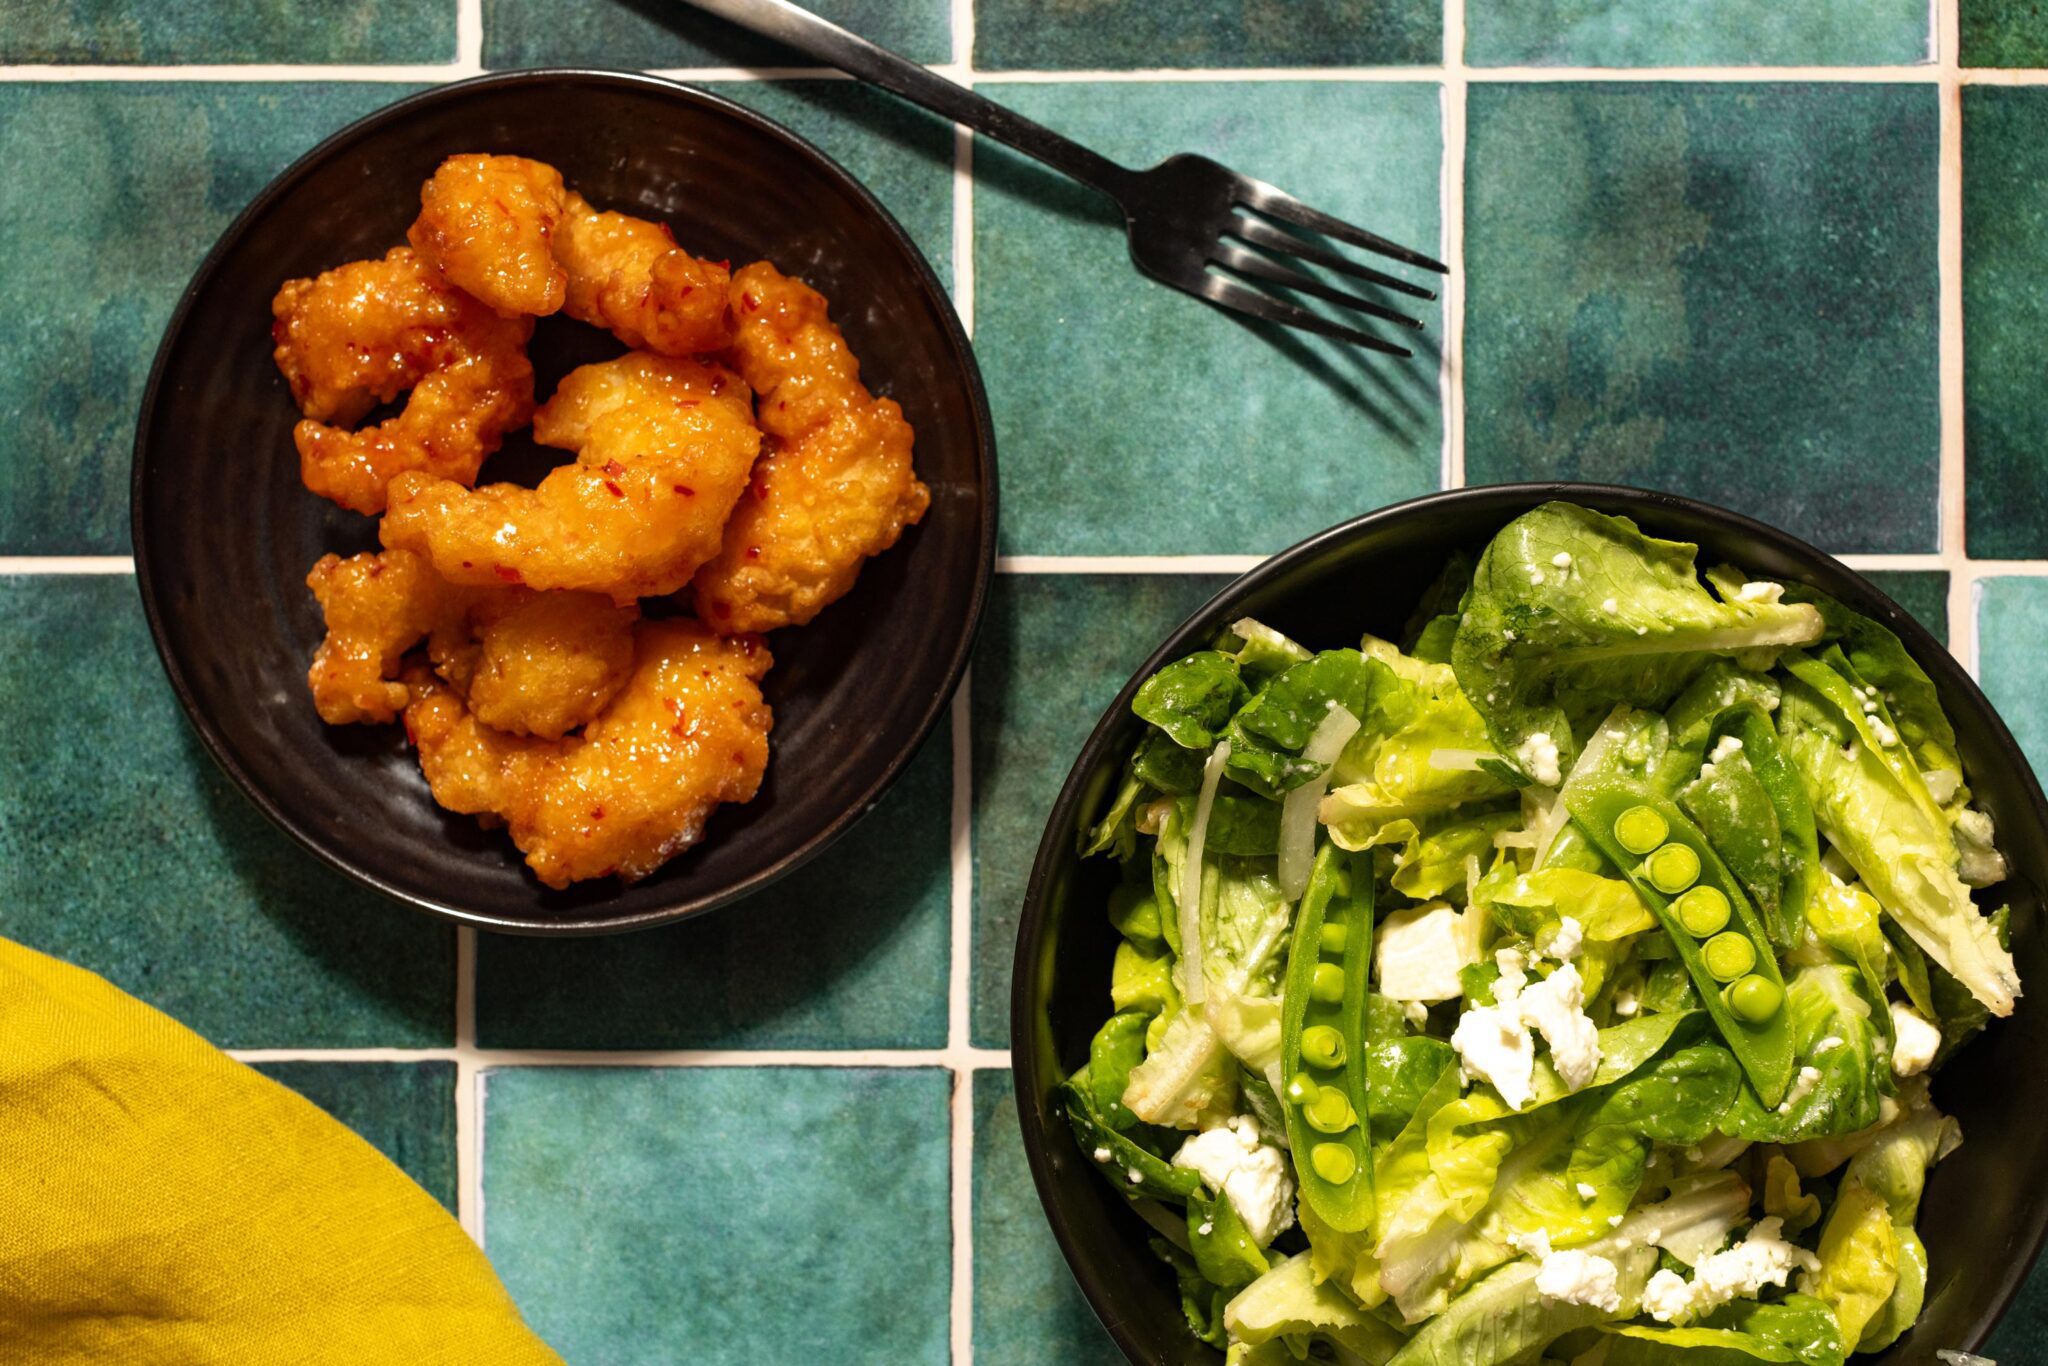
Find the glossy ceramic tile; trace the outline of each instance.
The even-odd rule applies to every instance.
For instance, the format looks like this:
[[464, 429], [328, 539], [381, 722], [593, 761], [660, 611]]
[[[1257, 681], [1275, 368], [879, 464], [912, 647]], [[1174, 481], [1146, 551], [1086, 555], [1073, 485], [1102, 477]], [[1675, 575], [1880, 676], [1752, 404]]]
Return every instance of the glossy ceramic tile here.
[[2048, 774], [2048, 699], [2041, 691], [2041, 643], [2048, 638], [2048, 577], [1997, 577], [1978, 582], [1978, 671], [1980, 684], [2040, 774]]
[[2042, 376], [2048, 369], [2048, 297], [2041, 284], [2048, 267], [2048, 88], [1976, 87], [1964, 93], [1964, 286], [1967, 518], [1968, 552], [1989, 559], [2048, 555], [2048, 406], [2042, 403]]
[[1163, 637], [1228, 580], [1209, 576], [1038, 575], [998, 577], [972, 671], [974, 901], [972, 1035], [978, 1046], [1007, 1047], [1010, 978], [1019, 906], [1049, 810], [1086, 735], [1130, 675]]
[[1067, 1366], [1121, 1366], [1125, 1360], [1082, 1295], [1048, 1227], [1028, 1168], [1014, 1099], [1013, 1079], [1008, 1071], [984, 1070], [973, 1075], [974, 1162], [972, 1204], [974, 1280], [973, 1345], [976, 1366], [1038, 1366], [1051, 1361]]
[[1528, 478], [1578, 478], [1670, 488], [1748, 511], [1835, 550], [1924, 551], [1936, 549], [1939, 432], [1936, 170], [1938, 99], [1931, 85], [1557, 84], [1472, 86], [1466, 196], [1465, 468], [1471, 483]]
[[62, 167], [61, 193], [45, 176], [15, 174], [0, 183], [0, 312], [10, 320], [0, 339], [0, 554], [122, 553], [128, 545], [127, 485], [136, 407], [165, 322], [201, 258], [238, 211], [290, 160], [347, 121], [404, 95], [409, 87], [389, 84], [0, 83], [0, 165]]
[[[994, 411], [1002, 457], [1003, 551], [1013, 554], [1139, 555], [1272, 552], [1344, 516], [1437, 487], [1442, 459], [1436, 364], [1426, 356], [1405, 364], [1227, 315], [1131, 270], [1119, 220], [1107, 201], [978, 141], [974, 209], [976, 345]], [[1439, 240], [1437, 179], [1440, 148], [1438, 93], [1432, 85], [1298, 82], [989, 85], [989, 94], [1117, 159], [1148, 165], [1180, 150], [1202, 152], [1396, 240], [1432, 251]]]
[[1468, 0], [1466, 7], [1466, 61], [1477, 66], [1532, 65], [1594, 67], [1901, 65], [1931, 60], [1931, 8], [1920, 0], [1821, 0], [1789, 5], [1767, 0], [1704, 0], [1675, 4], [1657, 0]]
[[1193, 7], [1144, 0], [976, 0], [975, 59], [978, 69], [993, 71], [1025, 69], [1070, 70], [1237, 67], [1435, 65], [1442, 57], [1441, 0], [1222, 0]]
[[1971, 67], [2048, 68], [2048, 8], [2038, 0], [1960, 0], [1959, 11], [1962, 64]]
[[675, 1361], [801, 1366], [813, 1363], [941, 1363], [948, 1357], [950, 1074], [935, 1069], [692, 1068], [504, 1068], [485, 1075], [483, 1177], [485, 1247], [530, 1324], [569, 1361], [584, 1363]]
[[179, 714], [148, 640], [134, 581], [126, 576], [0, 578], [0, 832], [0, 901], [9, 937], [100, 973], [224, 1047], [444, 1046], [453, 1040], [454, 931], [350, 885], [320, 866], [269, 825], [202, 753]]
[[946, 1042], [949, 951], [951, 747], [943, 727], [875, 811], [815, 862], [741, 904], [685, 924], [639, 934], [567, 941], [480, 936], [477, 990], [478, 1039], [486, 1047], [575, 1048], [939, 1048]]
[[377, 1063], [263, 1062], [254, 1065], [257, 1070], [297, 1092], [355, 1131], [451, 1211], [456, 1208], [457, 1184], [455, 1100], [456, 1068], [449, 1062]]
[[[484, 65], [488, 68], [579, 65], [619, 68], [764, 67], [818, 66], [819, 62], [685, 6], [653, 0], [587, 0], [571, 7], [540, 0], [482, 0]], [[856, 33], [920, 62], [946, 61], [953, 55], [948, 0], [818, 0], [805, 7]]]
[[456, 47], [456, 5], [449, 0], [329, 0], [317, 5], [285, 0], [43, 0], [5, 0], [0, 5], [0, 62], [109, 64], [232, 63], [421, 64], [453, 61]]
[[1869, 571], [1864, 575], [1942, 641], [1948, 641], [1948, 607], [1949, 575], [1940, 571]]

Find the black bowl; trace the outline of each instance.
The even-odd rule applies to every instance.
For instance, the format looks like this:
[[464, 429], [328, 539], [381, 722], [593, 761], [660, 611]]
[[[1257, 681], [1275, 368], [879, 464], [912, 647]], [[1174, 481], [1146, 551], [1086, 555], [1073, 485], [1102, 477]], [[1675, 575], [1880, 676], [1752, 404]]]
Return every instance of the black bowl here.
[[[1238, 579], [1191, 617], [1140, 667], [1095, 727], [1054, 806], [1026, 892], [1013, 972], [1012, 1047], [1023, 1136], [1034, 1178], [1055, 1235], [1083, 1291], [1119, 1346], [1135, 1363], [1217, 1363], [1222, 1354], [1196, 1341], [1185, 1326], [1171, 1275], [1146, 1249], [1153, 1231], [1079, 1152], [1057, 1105], [1056, 1087], [1086, 1059], [1089, 1040], [1108, 1012], [1108, 973], [1115, 935], [1101, 909], [1116, 876], [1109, 861], [1079, 859], [1075, 837], [1113, 787], [1139, 730], [1128, 706], [1140, 682], [1165, 663], [1206, 645], [1226, 625], [1249, 613], [1314, 648], [1354, 642], [1363, 631], [1393, 638], [1452, 549], [1478, 550], [1506, 522], [1542, 502], [1560, 498], [1633, 519], [1650, 534], [1701, 544], [1704, 564], [1729, 561], [1763, 577], [1808, 583], [1890, 627], [1932, 677], [1955, 727], [1971, 787], [1996, 821], [2013, 876], [2000, 891], [2013, 905], [2014, 950], [2024, 981], [2048, 995], [2048, 944], [2036, 930], [2042, 890], [2048, 886], [2048, 807], [2027, 760], [1974, 681], [1937, 640], [1872, 584], [1831, 557], [1786, 533], [1718, 508], [1671, 495], [1598, 485], [1522, 484], [1442, 492], [1366, 515], [1306, 540]], [[2048, 1197], [2038, 1177], [2048, 1166], [2048, 1128], [2023, 1098], [2048, 1085], [2048, 1006], [2024, 1000], [2014, 1016], [1996, 1023], [1942, 1069], [1933, 1090], [1941, 1109], [1961, 1119], [1966, 1146], [1930, 1176], [1919, 1225], [1931, 1262], [1925, 1311], [1917, 1327], [1874, 1362], [1925, 1363], [1939, 1347], [1971, 1349], [1982, 1343], [2027, 1275], [2048, 1228]]]
[[[643, 75], [540, 70], [484, 77], [406, 98], [336, 134], [285, 171], [230, 227], [203, 264], [167, 329], [144, 400], [133, 467], [133, 541], [146, 614], [174, 690], [210, 753], [265, 813], [327, 863], [420, 909], [483, 927], [540, 934], [609, 932], [669, 922], [745, 896], [815, 855], [876, 803], [940, 718], [965, 666], [993, 567], [996, 496], [992, 426], [971, 349], [941, 283], [898, 223], [843, 169], [780, 125], [716, 96]], [[423, 181], [446, 155], [511, 151], [551, 162], [595, 204], [669, 221], [692, 250], [714, 258], [769, 259], [824, 291], [875, 391], [897, 398], [917, 432], [916, 463], [933, 496], [926, 519], [865, 569], [855, 591], [804, 628], [776, 633], [766, 691], [775, 713], [772, 763], [755, 801], [715, 813], [703, 844], [631, 888], [606, 879], [553, 893], [532, 878], [507, 838], [435, 806], [397, 726], [326, 728], [310, 706], [304, 672], [324, 629], [303, 578], [320, 554], [374, 548], [375, 526], [302, 488], [290, 433], [298, 413], [271, 359], [270, 300], [281, 281], [382, 252], [403, 240]], [[593, 328], [544, 319], [532, 349], [543, 397], [565, 370], [623, 349]], [[486, 465], [485, 477], [531, 480], [562, 458], [519, 435]]]

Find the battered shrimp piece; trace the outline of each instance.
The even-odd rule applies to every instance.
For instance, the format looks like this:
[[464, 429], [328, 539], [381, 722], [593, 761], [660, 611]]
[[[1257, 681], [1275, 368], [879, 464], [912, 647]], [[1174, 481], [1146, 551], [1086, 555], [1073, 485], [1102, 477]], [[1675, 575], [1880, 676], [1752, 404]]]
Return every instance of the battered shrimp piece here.
[[555, 741], [510, 737], [478, 722], [456, 691], [421, 666], [407, 672], [412, 698], [404, 716], [435, 799], [451, 810], [502, 820], [539, 880], [552, 887], [609, 875], [636, 882], [700, 839], [707, 819], [719, 803], [751, 801], [765, 771], [772, 714], [757, 685], [772, 660], [755, 637], [721, 638], [692, 620], [642, 621], [635, 629], [635, 664], [628, 684], [580, 736]]
[[469, 154], [448, 158], [421, 189], [421, 212], [407, 234], [413, 248], [453, 283], [505, 317], [555, 314], [563, 305], [568, 277], [553, 255], [552, 238], [563, 211], [566, 192], [560, 172], [547, 164], [522, 157]]
[[571, 317], [609, 330], [628, 346], [677, 357], [721, 351], [732, 341], [733, 323], [728, 305], [729, 263], [700, 260], [678, 246], [668, 226], [616, 212], [599, 212], [573, 191], [568, 194], [560, 225], [552, 240], [556, 259], [567, 272], [566, 314]]
[[761, 442], [747, 385], [722, 366], [641, 352], [573, 371], [535, 416], [534, 436], [541, 444], [575, 450], [577, 462], [556, 468], [532, 490], [502, 483], [469, 490], [459, 483], [411, 473], [396, 480], [381, 532], [385, 545], [425, 553], [443, 576], [456, 583], [507, 583], [608, 594], [618, 602], [677, 591], [719, 549], [723, 525], [744, 491]]
[[308, 675], [317, 710], [328, 724], [391, 722], [407, 703], [407, 689], [400, 679], [405, 653], [427, 638], [435, 664], [485, 723], [513, 733], [557, 737], [595, 717], [624, 685], [632, 663], [632, 629], [638, 611], [589, 594], [541, 594], [522, 589], [461, 587], [445, 583], [424, 559], [404, 550], [340, 557], [331, 554], [316, 563], [307, 580], [322, 608], [329, 629]]
[[859, 366], [817, 292], [763, 262], [744, 267], [732, 280], [740, 322], [731, 358], [759, 397], [758, 420], [767, 437], [751, 488], [726, 526], [721, 552], [698, 573], [693, 588], [697, 615], [723, 631], [763, 632], [804, 622], [851, 589], [865, 559], [888, 549], [925, 514], [931, 497], [912, 466], [913, 432], [894, 400], [876, 399], [859, 381]]
[[[287, 281], [273, 301], [275, 357], [307, 417], [293, 431], [304, 481], [310, 490], [356, 512], [373, 514], [384, 509], [389, 480], [403, 470], [426, 470], [468, 485], [507, 431], [527, 422], [533, 407], [533, 372], [524, 350], [532, 329], [531, 318], [504, 319], [439, 278], [410, 248], [396, 248], [379, 261], [354, 262], [310, 280]], [[328, 422], [350, 423], [409, 387], [413, 390], [403, 413], [375, 427], [354, 432]]]

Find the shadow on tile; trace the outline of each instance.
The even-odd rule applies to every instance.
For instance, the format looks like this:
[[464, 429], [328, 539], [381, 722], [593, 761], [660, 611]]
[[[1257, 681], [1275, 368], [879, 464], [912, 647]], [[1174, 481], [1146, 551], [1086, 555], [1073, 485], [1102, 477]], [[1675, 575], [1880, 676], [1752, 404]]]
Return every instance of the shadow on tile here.
[[[494, 68], [585, 62], [606, 66], [662, 69], [685, 67], [797, 68], [824, 65], [815, 59], [708, 14], [692, 11], [669, 0], [604, 0], [571, 8], [535, 0], [484, 0], [484, 65]], [[951, 56], [950, 14], [946, 0], [815, 0], [807, 7], [847, 29], [920, 62], [945, 61]]]

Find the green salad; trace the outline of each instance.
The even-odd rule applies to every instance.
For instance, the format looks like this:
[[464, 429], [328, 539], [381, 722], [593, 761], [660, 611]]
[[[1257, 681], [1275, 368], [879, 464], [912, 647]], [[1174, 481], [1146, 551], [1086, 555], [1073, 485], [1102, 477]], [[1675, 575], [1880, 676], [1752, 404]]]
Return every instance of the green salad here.
[[1933, 684], [1889, 630], [1812, 590], [1695, 564], [1696, 546], [1646, 537], [1629, 521], [1554, 502], [1509, 523], [1479, 555], [1447, 564], [1398, 644], [1375, 638], [1320, 653], [1251, 619], [1145, 681], [1132, 706], [1146, 728], [1083, 851], [1119, 861], [1110, 1013], [1063, 1096], [1082, 1153], [1153, 1222], [1192, 1331], [1241, 1366], [1313, 1360], [1416, 1366], [1839, 1363], [1897, 1340], [1920, 1314], [1929, 1267], [1914, 1225], [1927, 1171], [1961, 1141], [1928, 1094], [1930, 1072], [2020, 994], [2001, 909], [1986, 912], [1972, 896], [2006, 875], [1989, 818], [1975, 806]]

